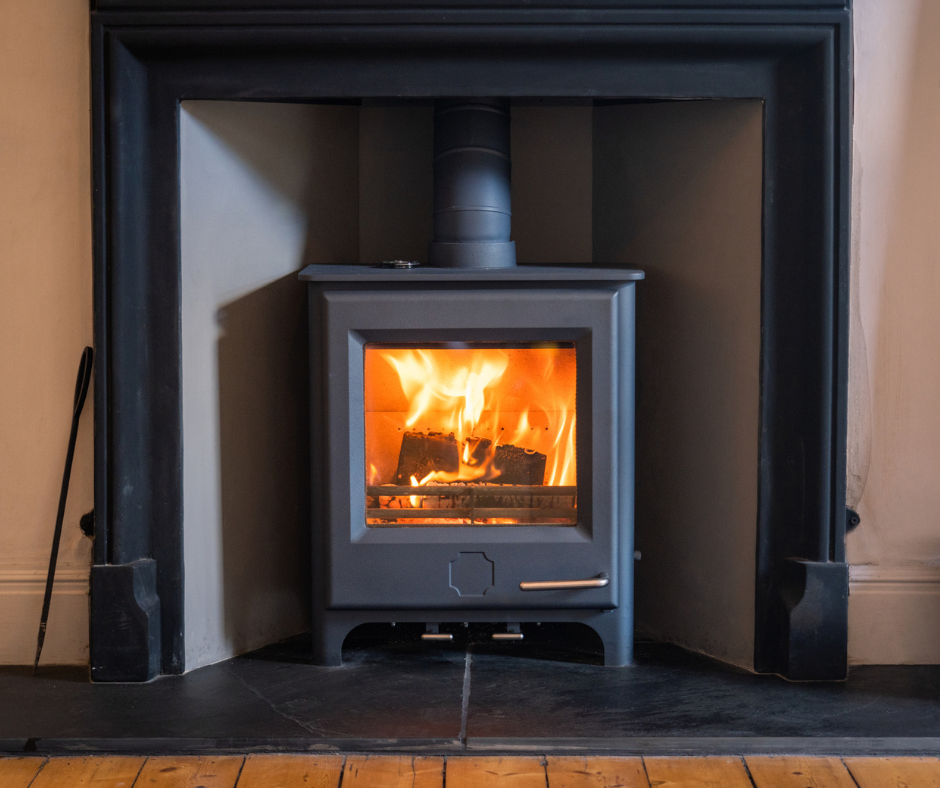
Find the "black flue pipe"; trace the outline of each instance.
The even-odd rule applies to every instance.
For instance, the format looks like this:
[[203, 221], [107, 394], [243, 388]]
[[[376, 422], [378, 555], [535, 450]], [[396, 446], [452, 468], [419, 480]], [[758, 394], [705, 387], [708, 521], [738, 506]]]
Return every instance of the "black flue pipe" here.
[[433, 239], [430, 245], [429, 262], [431, 266], [453, 268], [503, 268], [516, 266], [515, 244], [511, 241], [510, 154], [510, 109], [508, 99], [467, 98], [463, 99], [440, 99], [435, 102], [434, 139], [434, 198]]

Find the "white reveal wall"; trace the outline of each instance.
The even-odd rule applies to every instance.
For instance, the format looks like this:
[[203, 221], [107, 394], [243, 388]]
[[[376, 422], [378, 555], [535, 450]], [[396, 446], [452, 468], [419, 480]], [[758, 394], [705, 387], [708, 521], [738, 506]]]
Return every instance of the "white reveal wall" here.
[[637, 402], [636, 547], [643, 557], [636, 567], [636, 619], [638, 633], [675, 643], [745, 667], [753, 667], [758, 464], [763, 110], [759, 100], [650, 103], [601, 107], [594, 110], [594, 258], [598, 262], [617, 263], [644, 269], [648, 277], [637, 285]]
[[216, 102], [186, 102], [181, 113], [181, 194], [183, 469], [186, 669], [195, 668], [304, 631], [309, 627], [309, 468], [306, 291], [296, 274], [308, 262], [355, 262], [357, 255], [357, 111], [351, 108]]

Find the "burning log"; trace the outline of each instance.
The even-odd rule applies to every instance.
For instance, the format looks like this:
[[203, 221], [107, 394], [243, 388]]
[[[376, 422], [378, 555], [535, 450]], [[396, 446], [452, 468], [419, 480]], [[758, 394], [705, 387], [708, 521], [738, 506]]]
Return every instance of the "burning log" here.
[[486, 438], [471, 436], [466, 440], [467, 446], [467, 455], [469, 458], [469, 464], [477, 466], [481, 466], [486, 463], [492, 442]]
[[533, 450], [526, 449], [512, 445], [501, 445], [496, 448], [493, 465], [500, 473], [496, 480], [498, 484], [540, 485], [544, 483], [546, 455]]
[[421, 481], [429, 472], [438, 471], [456, 473], [459, 469], [459, 445], [453, 433], [447, 434], [433, 432], [404, 432], [395, 479], [398, 485], [410, 485], [412, 476]]

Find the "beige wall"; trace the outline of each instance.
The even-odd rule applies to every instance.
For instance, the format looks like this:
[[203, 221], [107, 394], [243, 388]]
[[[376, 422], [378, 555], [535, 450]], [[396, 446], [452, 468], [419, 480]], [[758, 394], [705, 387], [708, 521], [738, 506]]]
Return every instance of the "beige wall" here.
[[[32, 662], [70, 423], [75, 376], [82, 348], [92, 342], [92, 294], [90, 202], [88, 4], [82, 0], [0, 1], [0, 206], [0, 663]], [[91, 547], [78, 528], [79, 516], [93, 507], [91, 400], [79, 432], [59, 563], [59, 571], [43, 661], [80, 662], [87, 660], [87, 578]]]
[[[853, 579], [850, 606], [850, 655], [854, 661], [940, 661], [940, 387], [940, 224], [937, 205], [940, 199], [940, 4], [935, 0], [855, 0], [856, 27], [855, 148], [849, 471], [849, 503], [858, 505], [864, 523], [848, 540]], [[87, 12], [85, 0], [0, 1], [0, 230], [0, 515], [0, 663], [31, 660], [68, 429], [75, 370], [82, 347], [92, 341]], [[80, 431], [46, 654], [50, 661], [83, 662], [87, 657], [87, 571], [90, 549], [78, 530], [78, 517], [92, 506], [92, 428], [88, 412]]]
[[853, 203], [853, 290], [850, 363], [849, 504], [857, 505], [863, 523], [848, 539], [848, 559], [853, 564], [850, 603], [850, 658], [856, 662], [940, 662], [940, 75], [940, 3], [935, 0], [855, 0], [856, 89]]

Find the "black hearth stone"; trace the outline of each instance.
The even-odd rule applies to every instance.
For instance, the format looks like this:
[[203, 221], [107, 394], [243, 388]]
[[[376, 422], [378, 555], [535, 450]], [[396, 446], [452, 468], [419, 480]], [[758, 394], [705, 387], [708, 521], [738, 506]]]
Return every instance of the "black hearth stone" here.
[[414, 636], [412, 644], [391, 644], [379, 649], [360, 646], [345, 650], [346, 663], [341, 669], [311, 666], [309, 635], [178, 676], [162, 677], [145, 684], [90, 684], [84, 669], [48, 667], [31, 677], [29, 668], [0, 667], [0, 752], [23, 751], [54, 752], [88, 750], [160, 752], [239, 750], [288, 750], [335, 749], [338, 740], [344, 749], [444, 749], [458, 747], [465, 659], [464, 652], [430, 647]]
[[[490, 644], [486, 629], [457, 630], [451, 648], [415, 642], [417, 628], [399, 625], [396, 643], [362, 640], [345, 650], [343, 668], [309, 665], [309, 637], [303, 637], [180, 676], [162, 678], [147, 684], [89, 684], [84, 669], [43, 667], [34, 678], [26, 668], [0, 668], [0, 752], [70, 752], [351, 751], [450, 752], [472, 751], [736, 754], [785, 752], [850, 754], [929, 753], [940, 750], [940, 667], [859, 667], [845, 683], [791, 683], [776, 677], [752, 675], [666, 645], [637, 643], [635, 667], [616, 669], [601, 667], [599, 646], [590, 632], [581, 641], [560, 628], [524, 626], [525, 643]], [[471, 653], [468, 716], [461, 731], [468, 639]]]
[[473, 749], [504, 748], [506, 743], [546, 751], [576, 747], [600, 750], [629, 748], [645, 753], [665, 747], [682, 752], [856, 752], [895, 751], [898, 746], [918, 748], [915, 739], [929, 737], [918, 746], [925, 751], [940, 744], [940, 670], [940, 666], [856, 666], [846, 682], [790, 682], [775, 676], [757, 675], [662, 644], [636, 643], [634, 667], [624, 670], [606, 670], [590, 665], [491, 654], [473, 656], [472, 691], [467, 730]]

